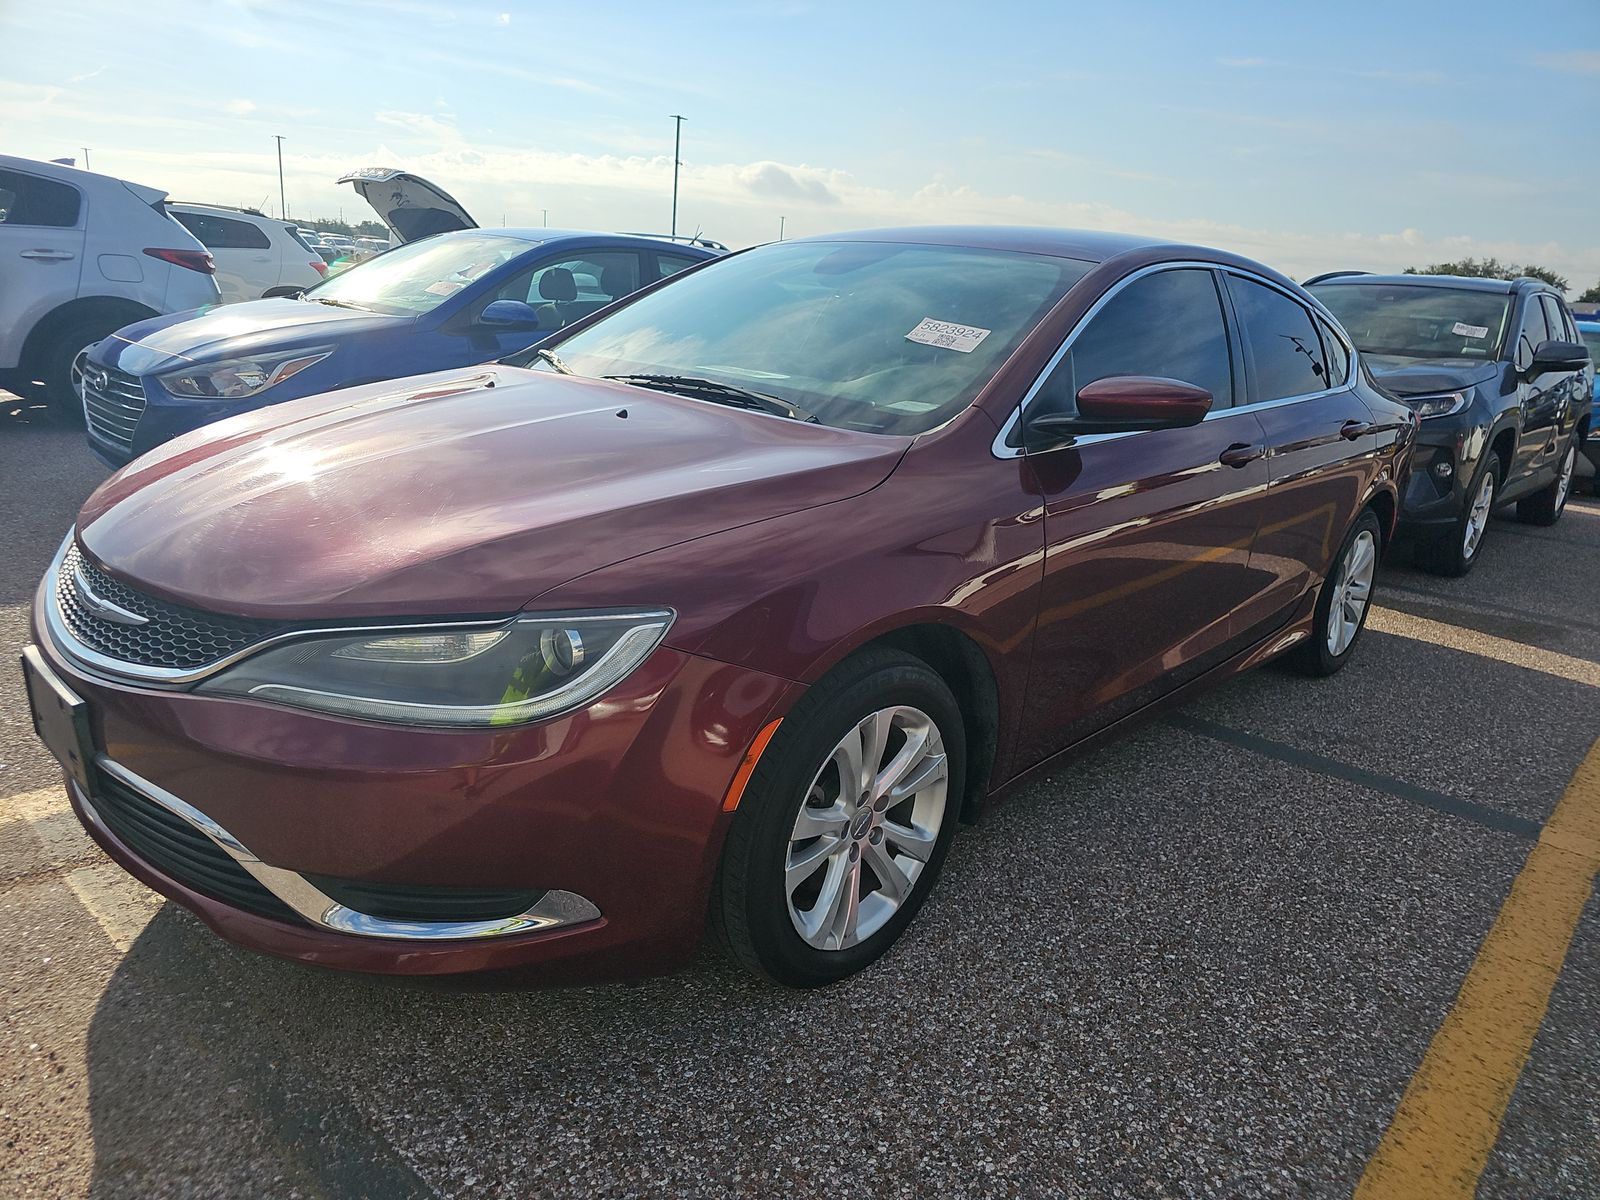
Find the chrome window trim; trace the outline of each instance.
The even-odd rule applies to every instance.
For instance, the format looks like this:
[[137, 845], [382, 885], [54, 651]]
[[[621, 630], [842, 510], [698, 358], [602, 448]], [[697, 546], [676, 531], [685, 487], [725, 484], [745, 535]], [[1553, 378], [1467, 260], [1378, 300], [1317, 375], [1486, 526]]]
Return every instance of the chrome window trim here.
[[[559, 890], [548, 891], [525, 912], [494, 920], [460, 921], [403, 921], [370, 916], [336, 902], [298, 873], [265, 863], [218, 823], [183, 800], [103, 755], [95, 760], [96, 767], [201, 832], [263, 886], [309, 924], [355, 936], [420, 941], [472, 940], [532, 932], [597, 920], [603, 915], [593, 903], [578, 894]], [[70, 784], [82, 808], [99, 830], [115, 838], [81, 788]], [[174, 876], [173, 881], [187, 887], [182, 879]]]
[[[991, 445], [991, 452], [996, 459], [1007, 460], [1025, 457], [1025, 449], [1006, 444], [1020, 420], [1021, 414], [1032, 401], [1079, 335], [1111, 299], [1136, 280], [1163, 271], [1185, 269], [1203, 269], [1211, 272], [1230, 273], [1276, 290], [1305, 307], [1305, 300], [1280, 285], [1253, 272], [1226, 264], [1187, 260], [1177, 260], [1149, 265], [1121, 278], [1090, 307], [1069, 332], [1002, 425]], [[1311, 308], [1336, 332], [1349, 355], [1349, 366], [1344, 381], [1316, 392], [1233, 406], [1208, 413], [1203, 421], [1318, 399], [1348, 389], [1358, 374], [1357, 351], [1336, 319], [1313, 296]], [[1074, 448], [1159, 431], [1138, 430], [1084, 435], [1071, 441]]]
[[67, 533], [45, 577], [44, 623], [53, 643], [70, 662], [94, 676], [116, 682], [134, 682], [157, 688], [178, 689], [203, 681], [248, 657], [292, 640], [319, 637], [347, 636], [365, 633], [383, 634], [465, 629], [470, 630], [499, 628], [524, 620], [544, 620], [555, 618], [572, 623], [600, 621], [659, 618], [663, 611], [567, 615], [558, 613], [540, 614], [517, 613], [510, 616], [476, 619], [417, 621], [397, 624], [361, 624], [293, 629], [264, 638], [211, 663], [195, 668], [160, 668], [131, 663], [105, 655], [78, 641], [67, 627], [59, 608], [55, 583], [74, 534]]

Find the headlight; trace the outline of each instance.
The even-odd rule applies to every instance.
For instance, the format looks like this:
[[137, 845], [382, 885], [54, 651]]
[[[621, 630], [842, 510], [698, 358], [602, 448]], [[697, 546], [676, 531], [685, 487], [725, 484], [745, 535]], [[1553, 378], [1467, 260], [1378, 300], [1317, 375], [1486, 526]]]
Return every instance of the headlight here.
[[241, 398], [255, 395], [285, 380], [320, 361], [332, 352], [333, 347], [317, 347], [273, 354], [245, 356], [189, 366], [158, 376], [163, 387], [175, 396], [196, 398]]
[[1428, 396], [1407, 397], [1406, 402], [1420, 418], [1424, 419], [1454, 415], [1466, 407], [1467, 397], [1464, 392], [1450, 392]]
[[669, 610], [619, 613], [597, 612], [522, 617], [499, 625], [472, 627], [426, 627], [300, 638], [249, 657], [195, 689], [203, 693], [247, 698], [345, 716], [412, 725], [483, 728], [542, 720], [588, 705], [638, 667], [659, 644], [674, 618]]

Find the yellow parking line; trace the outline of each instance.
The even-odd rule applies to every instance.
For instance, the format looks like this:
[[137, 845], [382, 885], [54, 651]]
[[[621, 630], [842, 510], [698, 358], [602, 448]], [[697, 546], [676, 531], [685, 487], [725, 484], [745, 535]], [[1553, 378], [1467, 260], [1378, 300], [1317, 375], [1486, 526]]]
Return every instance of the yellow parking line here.
[[1560, 678], [1594, 687], [1600, 687], [1600, 663], [1530, 646], [1516, 641], [1374, 605], [1368, 613], [1368, 627], [1378, 632], [1406, 637], [1541, 672]]
[[1600, 872], [1600, 741], [1596, 742], [1580, 765], [1530, 853], [1445, 1018], [1403, 1096], [1355, 1191], [1355, 1200], [1470, 1200], [1498, 1135], [1503, 1116], [1540, 1027], [1575, 930]]

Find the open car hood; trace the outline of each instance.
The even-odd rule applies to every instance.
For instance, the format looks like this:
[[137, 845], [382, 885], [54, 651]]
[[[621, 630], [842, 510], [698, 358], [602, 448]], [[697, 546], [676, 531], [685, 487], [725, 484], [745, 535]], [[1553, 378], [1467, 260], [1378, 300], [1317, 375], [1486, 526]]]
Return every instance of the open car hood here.
[[478, 227], [477, 223], [455, 199], [431, 182], [396, 168], [361, 168], [339, 178], [338, 183], [350, 183], [401, 244], [439, 233]]

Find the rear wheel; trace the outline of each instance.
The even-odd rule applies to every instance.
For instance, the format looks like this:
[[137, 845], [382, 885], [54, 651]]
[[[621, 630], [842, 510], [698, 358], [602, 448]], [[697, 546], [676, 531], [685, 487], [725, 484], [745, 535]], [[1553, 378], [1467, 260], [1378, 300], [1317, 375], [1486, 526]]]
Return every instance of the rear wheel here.
[[103, 319], [79, 319], [70, 322], [51, 336], [36, 361], [37, 377], [43, 381], [43, 395], [54, 417], [66, 423], [81, 424], [83, 419], [81, 399], [77, 393], [72, 376], [72, 366], [80, 352], [109, 335], [120, 324], [107, 328]]
[[1381, 528], [1377, 516], [1369, 509], [1362, 512], [1347, 535], [1320, 592], [1314, 612], [1312, 636], [1291, 653], [1288, 662], [1303, 673], [1319, 677], [1331, 676], [1346, 665], [1364, 628], [1370, 605], [1381, 546]]
[[757, 972], [793, 987], [827, 984], [863, 969], [884, 953], [909, 923], [933, 885], [956, 824], [965, 766], [964, 731], [956, 701], [944, 681], [920, 659], [885, 649], [850, 660], [812, 688], [784, 721], [750, 780], [725, 846], [712, 903], [712, 923], [735, 958]]
[[1454, 577], [1466, 576], [1477, 562], [1501, 483], [1501, 468], [1498, 456], [1490, 452], [1486, 457], [1468, 492], [1468, 502], [1449, 533], [1436, 539], [1418, 544], [1416, 554], [1417, 564], [1432, 573]]
[[1578, 450], [1576, 438], [1570, 441], [1562, 458], [1557, 477], [1547, 488], [1518, 502], [1517, 511], [1518, 519], [1525, 523], [1542, 526], [1553, 525], [1560, 519], [1569, 497], [1575, 472]]

